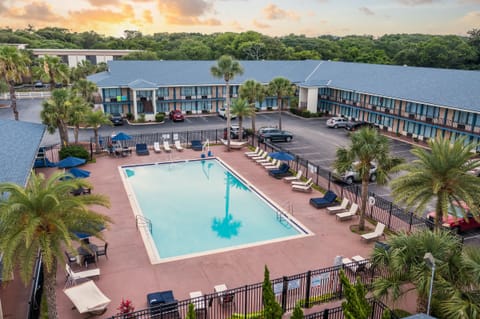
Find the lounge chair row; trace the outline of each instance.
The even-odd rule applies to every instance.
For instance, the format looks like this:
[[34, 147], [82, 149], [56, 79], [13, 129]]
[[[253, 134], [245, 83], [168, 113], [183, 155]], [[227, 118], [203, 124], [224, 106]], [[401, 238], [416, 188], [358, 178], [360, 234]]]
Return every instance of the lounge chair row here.
[[245, 152], [244, 154], [256, 163], [262, 166], [268, 170], [270, 176], [280, 179], [286, 176], [291, 176], [289, 165], [280, 161], [276, 159], [273, 159], [269, 157], [267, 152], [263, 150], [258, 147], [256, 147], [255, 151], [249, 152]]
[[[173, 148], [174, 148], [178, 151], [183, 151], [184, 149], [179, 140], [175, 140], [174, 143]], [[170, 145], [168, 141], [164, 141], [163, 144], [163, 149], [166, 152], [170, 152], [172, 151], [172, 147]], [[155, 153], [159, 153], [163, 150], [160, 150], [162, 149], [159, 142], [154, 142], [154, 149]]]

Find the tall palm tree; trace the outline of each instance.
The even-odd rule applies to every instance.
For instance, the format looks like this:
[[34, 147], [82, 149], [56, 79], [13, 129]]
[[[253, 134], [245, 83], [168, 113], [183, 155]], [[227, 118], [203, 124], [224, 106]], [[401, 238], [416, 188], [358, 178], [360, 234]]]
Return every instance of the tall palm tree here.
[[83, 60], [78, 63], [76, 67], [72, 68], [70, 75], [72, 81], [77, 81], [81, 79], [85, 79], [88, 75], [94, 74], [96, 71], [97, 67], [89, 61], [87, 60]]
[[27, 283], [32, 274], [37, 252], [41, 252], [45, 291], [48, 307], [48, 318], [57, 318], [56, 303], [56, 284], [57, 262], [64, 259], [63, 248], [72, 249], [72, 241], [80, 241], [74, 232], [84, 232], [100, 238], [99, 226], [107, 226], [111, 221], [109, 217], [98, 213], [91, 209], [91, 205], [109, 207], [109, 201], [107, 197], [97, 194], [93, 194], [81, 196], [74, 196], [70, 193], [80, 187], [92, 187], [85, 179], [68, 179], [66, 173], [56, 172], [47, 180], [43, 174], [33, 174], [25, 188], [13, 183], [0, 183], [0, 194], [9, 195], [0, 197], [0, 231], [2, 235], [0, 239], [0, 249], [3, 253], [4, 274], [8, 274], [18, 267], [23, 281]]
[[52, 92], [52, 97], [42, 103], [43, 108], [40, 115], [41, 115], [42, 123], [46, 125], [50, 134], [54, 134], [57, 128], [58, 130], [62, 147], [69, 144], [68, 131], [67, 125], [69, 120], [73, 104], [72, 100], [74, 96], [69, 89], [57, 89]]
[[256, 130], [255, 119], [255, 102], [260, 102], [260, 103], [264, 100], [266, 95], [265, 88], [262, 84], [254, 80], [247, 80], [240, 86], [239, 90], [239, 94], [240, 98], [247, 100], [253, 110], [251, 115], [252, 123], [252, 130], [255, 135]]
[[433, 314], [441, 318], [478, 318], [480, 307], [480, 251], [477, 247], [470, 249], [462, 246], [458, 238], [450, 232], [443, 231], [433, 232], [425, 230], [409, 233], [404, 232], [390, 236], [387, 241], [390, 248], [386, 250], [382, 248], [375, 248], [372, 256], [373, 266], [386, 271], [388, 275], [375, 280], [373, 286], [376, 297], [385, 297], [394, 302], [410, 291], [412, 284], [417, 293], [417, 312], [424, 313], [426, 309], [432, 272], [424, 260], [425, 253], [430, 252], [435, 257], [434, 290], [432, 296], [432, 306]]
[[12, 46], [0, 46], [0, 80], [4, 81], [8, 87], [11, 103], [12, 110], [14, 114], [14, 119], [18, 121], [19, 119], [19, 114], [17, 108], [15, 88], [16, 83], [22, 82], [22, 77], [29, 74], [29, 68], [30, 60], [28, 56], [24, 54], [16, 48]]
[[457, 215], [456, 211], [447, 209], [456, 202], [464, 201], [474, 214], [478, 216], [480, 185], [480, 179], [468, 172], [480, 167], [480, 161], [471, 161], [475, 154], [476, 144], [465, 144], [464, 137], [453, 142], [448, 139], [441, 137], [428, 143], [430, 150], [416, 147], [410, 152], [418, 158], [410, 163], [402, 164], [399, 169], [408, 172], [391, 182], [392, 193], [395, 201], [406, 205], [407, 210], [412, 210], [421, 215], [432, 200], [436, 200], [435, 229], [440, 229], [443, 218], [450, 214]]
[[230, 134], [231, 128], [230, 100], [230, 81], [237, 75], [243, 75], [243, 69], [239, 62], [234, 60], [231, 56], [227, 55], [223, 55], [217, 60], [217, 64], [211, 67], [210, 71], [213, 76], [217, 78], [223, 78], [225, 82], [226, 86], [226, 101], [227, 133], [227, 150], [230, 151], [231, 138]]
[[334, 163], [335, 170], [341, 175], [352, 168], [358, 173], [362, 181], [361, 190], [361, 200], [359, 220], [359, 229], [363, 231], [365, 227], [365, 212], [368, 194], [368, 185], [370, 178], [370, 172], [373, 164], [377, 166], [375, 177], [378, 184], [385, 184], [389, 178], [388, 174], [392, 169], [403, 161], [402, 159], [390, 156], [390, 144], [388, 138], [378, 133], [375, 129], [366, 127], [351, 135], [351, 145], [347, 148], [339, 148], [336, 152], [336, 159]]
[[68, 115], [69, 116], [68, 120], [68, 124], [74, 126], [74, 143], [77, 144], [78, 142], [78, 137], [79, 133], [80, 125], [84, 123], [85, 115], [90, 111], [90, 107], [83, 97], [79, 96], [72, 96], [72, 106], [70, 111]]
[[279, 129], [282, 130], [282, 117], [283, 101], [285, 97], [291, 97], [294, 93], [294, 88], [291, 82], [287, 79], [283, 77], [278, 77], [271, 80], [268, 85], [268, 93], [277, 97], [277, 101], [279, 116]]
[[250, 115], [254, 114], [255, 110], [251, 108], [246, 100], [240, 98], [238, 99], [234, 99], [231, 108], [232, 115], [233, 114], [237, 115], [239, 122], [239, 140], [242, 141], [243, 137], [243, 118]]
[[70, 75], [69, 74], [70, 70], [67, 64], [63, 63], [59, 57], [47, 55], [38, 59], [38, 65], [33, 68], [33, 72], [35, 77], [45, 82], [50, 84], [50, 90], [52, 91], [55, 89], [56, 83], [68, 83]]
[[93, 128], [94, 134], [94, 139], [96, 147], [96, 153], [100, 152], [100, 146], [98, 133], [98, 129], [103, 125], [112, 125], [112, 123], [107, 115], [100, 110], [96, 110], [96, 111], [91, 110], [84, 116], [85, 126]]
[[73, 87], [73, 90], [87, 101], [91, 107], [93, 107], [94, 101], [93, 93], [97, 92], [97, 88], [96, 84], [92, 82], [85, 79], [80, 79], [74, 83], [72, 87]]

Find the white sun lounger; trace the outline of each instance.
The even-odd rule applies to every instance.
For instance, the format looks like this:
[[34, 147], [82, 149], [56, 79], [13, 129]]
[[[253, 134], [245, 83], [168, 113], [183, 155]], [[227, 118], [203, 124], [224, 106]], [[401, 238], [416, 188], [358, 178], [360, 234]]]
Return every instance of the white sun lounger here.
[[273, 160], [268, 162], [264, 162], [260, 163], [261, 165], [265, 167], [266, 166], [276, 166], [279, 161], [280, 160], [274, 159]]
[[107, 308], [111, 301], [108, 297], [106, 297], [100, 289], [96, 286], [94, 282], [90, 280], [76, 286], [65, 289], [64, 288], [64, 292], [74, 305], [80, 314], [86, 313], [90, 313], [93, 315], [100, 315], [106, 312]]
[[341, 221], [352, 219], [355, 215], [356, 216], [358, 210], [358, 206], [356, 203], [352, 203], [352, 204], [349, 210], [345, 212], [336, 214], [336, 218]]
[[260, 150], [261, 149], [257, 146], [255, 149], [255, 151], [251, 151], [243, 153], [247, 156], [251, 156], [249, 155], [255, 156], [259, 154]]
[[181, 144], [179, 140], [175, 140], [174, 144], [174, 148], [175, 147], [177, 151], [183, 151], [184, 149]]
[[161, 151], [160, 145], [159, 142], [154, 142], [154, 152], [156, 153], [160, 153]]
[[310, 182], [304, 185], [292, 185], [292, 190], [294, 191], [307, 192], [311, 192], [312, 190], [313, 181], [310, 181]]
[[384, 235], [385, 224], [378, 222], [374, 231], [370, 233], [368, 233], [361, 235], [362, 238], [368, 241], [374, 239], [376, 239]]
[[252, 157], [251, 159], [254, 161], [262, 160], [267, 158], [268, 154], [267, 152], [263, 151], [262, 150], [262, 154], [260, 156]]
[[289, 182], [300, 181], [300, 179], [303, 173], [302, 170], [299, 170], [295, 176], [287, 176], [283, 178], [284, 182]]
[[345, 197], [344, 197], [340, 205], [333, 206], [329, 207], [326, 208], [328, 213], [331, 214], [341, 213], [345, 211], [347, 209], [349, 202], [349, 200]]
[[302, 181], [295, 181], [295, 180], [291, 182], [292, 185], [303, 186], [304, 186], [312, 182], [312, 178], [309, 178], [308, 180], [304, 182]]
[[171, 152], [171, 148], [168, 141], [164, 141], [163, 143], [163, 147], [166, 152]]
[[279, 169], [280, 166], [282, 162], [281, 161], [277, 161], [277, 163], [275, 164], [271, 163], [273, 164], [269, 165], [264, 166], [264, 167], [266, 170]]
[[76, 272], [75, 273], [67, 263], [65, 267], [67, 275], [66, 286], [68, 285], [75, 284], [77, 280], [84, 279], [96, 276], [99, 277], [100, 275], [100, 269], [98, 268], [91, 269], [83, 271]]

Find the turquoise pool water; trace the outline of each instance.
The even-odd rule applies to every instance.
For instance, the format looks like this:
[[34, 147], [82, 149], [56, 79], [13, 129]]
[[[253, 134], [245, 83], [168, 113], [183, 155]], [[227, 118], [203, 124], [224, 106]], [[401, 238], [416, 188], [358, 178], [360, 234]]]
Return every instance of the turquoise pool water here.
[[126, 181], [133, 191], [138, 207], [143, 215], [152, 221], [152, 229], [151, 236], [161, 259], [206, 253], [291, 237], [307, 233], [305, 230], [287, 218], [268, 201], [249, 187], [216, 159], [168, 163], [160, 163], [151, 165], [122, 167]]

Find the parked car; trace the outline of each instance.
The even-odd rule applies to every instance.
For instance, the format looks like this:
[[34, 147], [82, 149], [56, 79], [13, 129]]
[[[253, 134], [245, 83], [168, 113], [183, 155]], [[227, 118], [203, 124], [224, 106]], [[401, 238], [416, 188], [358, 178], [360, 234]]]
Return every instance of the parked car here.
[[[231, 139], [238, 139], [239, 137], [239, 133], [240, 127], [241, 126], [233, 124], [235, 125], [231, 125], [230, 133]], [[244, 128], [243, 127], [242, 133], [242, 137], [243, 139], [247, 138], [248, 134], [247, 130]], [[224, 139], [228, 138], [227, 137], [227, 128], [224, 128]]]
[[350, 121], [345, 124], [345, 129], [349, 131], [355, 131], [360, 129], [364, 127], [377, 128], [377, 126], [376, 124], [364, 121], [360, 121], [350, 122]]
[[171, 110], [169, 114], [169, 119], [175, 122], [182, 121], [186, 120], [185, 119], [184, 115], [182, 114], [181, 110]]
[[[477, 167], [473, 169], [468, 171], [468, 173], [477, 177], [480, 177], [480, 166], [478, 167]], [[477, 159], [473, 159], [470, 161], [480, 161], [480, 159], [476, 158]]]
[[[350, 185], [354, 183], [355, 182], [359, 182], [361, 181], [361, 177], [358, 172], [355, 168], [359, 163], [360, 162], [354, 162], [351, 167], [351, 168], [342, 174], [341, 174], [336, 170], [335, 169], [332, 173], [332, 177], [337, 180], [346, 183]], [[377, 168], [375, 163], [372, 162], [371, 165], [369, 180], [372, 182], [376, 181], [376, 172]]]
[[345, 127], [345, 126], [348, 121], [348, 119], [344, 117], [333, 117], [329, 119], [328, 119], [326, 123], [327, 127], [334, 128], [336, 128]]
[[110, 116], [110, 120], [115, 126], [119, 125], [123, 125], [123, 116], [119, 113], [112, 113]]
[[[226, 119], [226, 109], [224, 108], [222, 108], [218, 110], [218, 115], [224, 119]], [[231, 119], [235, 119], [237, 117], [236, 114], [232, 114], [230, 111], [230, 117]]]
[[258, 130], [258, 137], [260, 142], [263, 142], [268, 141], [266, 142], [281, 141], [290, 142], [293, 138], [293, 134], [287, 131], [284, 131], [277, 128], [262, 128]]
[[[449, 205], [449, 214], [443, 218], [442, 222], [442, 226], [450, 229], [456, 233], [458, 233], [469, 230], [476, 229], [480, 228], [480, 221], [475, 220], [466, 203], [462, 202], [454, 202], [454, 205]], [[435, 216], [436, 212], [433, 211], [427, 214], [427, 225], [429, 228], [433, 228], [435, 220]]]
[[42, 81], [36, 81], [34, 84], [34, 88], [44, 88], [44, 85]]

